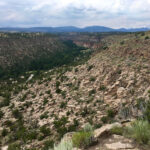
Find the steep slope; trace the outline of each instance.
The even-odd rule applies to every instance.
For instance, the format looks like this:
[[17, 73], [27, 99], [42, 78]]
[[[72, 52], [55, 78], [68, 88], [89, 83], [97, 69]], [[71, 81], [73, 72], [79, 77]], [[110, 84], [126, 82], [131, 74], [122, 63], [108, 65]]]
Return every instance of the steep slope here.
[[63, 49], [63, 45], [59, 40], [58, 42], [57, 38], [51, 35], [35, 34], [5, 34], [1, 33], [0, 44], [0, 57], [1, 55], [0, 63], [1, 67], [13, 66], [14, 64], [21, 63], [24, 61], [28, 62], [29, 61], [32, 59], [35, 59], [35, 57], [40, 57], [39, 53], [40, 54], [45, 53], [53, 53], [54, 51], [58, 51]]
[[150, 32], [142, 33], [122, 35], [113, 35], [102, 39], [102, 42], [106, 43], [105, 47], [100, 47], [98, 52], [92, 55], [90, 59], [86, 62], [77, 66], [64, 66], [47, 71], [35, 72], [29, 72], [22, 76], [18, 80], [14, 79], [11, 79], [7, 82], [1, 82], [1, 115], [1, 123], [0, 125], [2, 133], [5, 128], [7, 130], [7, 134], [1, 137], [1, 146], [11, 142], [21, 144], [21, 146], [29, 149], [34, 148], [41, 149], [46, 146], [46, 141], [52, 144], [52, 140], [58, 140], [67, 132], [78, 130], [86, 123], [89, 122], [96, 128], [105, 123], [110, 123], [116, 121], [120, 122], [133, 119], [143, 115], [144, 107], [141, 107], [149, 100], [150, 86], [150, 40]]
[[28, 71], [40, 69], [49, 69], [53, 67], [59, 66], [63, 64], [65, 64], [71, 61], [72, 61], [73, 57], [79, 56], [80, 54], [80, 50], [84, 48], [82, 48], [77, 46], [71, 41], [63, 41], [58, 39], [58, 36], [49, 34], [35, 33], [16, 33], [11, 34], [7, 33], [1, 33], [0, 36], [0, 75], [3, 74], [2, 69], [3, 69], [5, 74], [15, 74], [20, 73], [24, 71]]

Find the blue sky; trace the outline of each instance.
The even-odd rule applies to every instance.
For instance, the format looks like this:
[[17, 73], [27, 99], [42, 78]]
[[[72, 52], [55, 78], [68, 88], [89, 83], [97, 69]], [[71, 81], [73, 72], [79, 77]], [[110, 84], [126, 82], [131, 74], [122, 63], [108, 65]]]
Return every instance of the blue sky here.
[[98, 25], [116, 28], [120, 28], [124, 27], [128, 28], [143, 27], [150, 27], [150, 0], [0, 0], [0, 27], [22, 27], [45, 26], [76, 26], [81, 27], [93, 25]]

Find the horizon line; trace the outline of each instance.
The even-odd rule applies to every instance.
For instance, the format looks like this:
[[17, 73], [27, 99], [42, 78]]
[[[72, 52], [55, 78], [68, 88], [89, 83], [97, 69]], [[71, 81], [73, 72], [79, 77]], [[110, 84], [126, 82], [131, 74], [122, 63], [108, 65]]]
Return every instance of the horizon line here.
[[0, 25], [0, 28], [27, 28], [25, 29], [32, 28], [54, 28], [65, 27], [63, 28], [68, 27], [73, 27], [77, 28], [82, 29], [89, 27], [102, 27], [114, 29], [134, 29], [145, 28], [150, 29], [150, 27], [144, 27], [146, 26], [138, 27], [132, 27], [128, 28], [124, 27], [116, 28], [106, 26], [98, 25], [93, 25], [81, 27], [77, 26], [67, 25], [69, 26], [65, 25], [67, 26], [33, 26], [29, 27], [17, 26], [13, 26], [12, 27], [10, 26], [1, 27]]

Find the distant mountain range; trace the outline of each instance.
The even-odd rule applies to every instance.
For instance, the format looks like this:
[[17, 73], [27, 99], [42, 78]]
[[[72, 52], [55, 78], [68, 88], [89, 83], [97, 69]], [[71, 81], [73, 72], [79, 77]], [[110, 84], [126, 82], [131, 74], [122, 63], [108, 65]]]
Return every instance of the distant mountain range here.
[[3, 32], [42, 32], [53, 33], [70, 32], [135, 32], [146, 31], [150, 30], [150, 28], [128, 28], [130, 29], [125, 28], [115, 29], [107, 27], [101, 26], [89, 26], [84, 28], [80, 28], [72, 26], [66, 26], [64, 27], [37, 27], [25, 28], [13, 27], [15, 28], [10, 27], [4, 28], [0, 28], [0, 31]]

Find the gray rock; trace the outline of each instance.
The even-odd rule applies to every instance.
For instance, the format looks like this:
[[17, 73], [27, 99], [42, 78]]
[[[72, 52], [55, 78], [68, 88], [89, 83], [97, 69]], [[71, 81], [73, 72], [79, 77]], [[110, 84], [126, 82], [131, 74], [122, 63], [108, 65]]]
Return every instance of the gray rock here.
[[94, 133], [94, 137], [97, 138], [101, 137], [102, 136], [106, 133], [110, 131], [112, 128], [117, 127], [121, 127], [123, 126], [119, 123], [114, 123], [112, 124], [108, 124], [100, 128], [95, 130]]
[[119, 142], [109, 144], [105, 144], [105, 145], [107, 148], [108, 149], [114, 150], [127, 149], [133, 149], [134, 147], [132, 144], [128, 143], [123, 143], [119, 141]]

